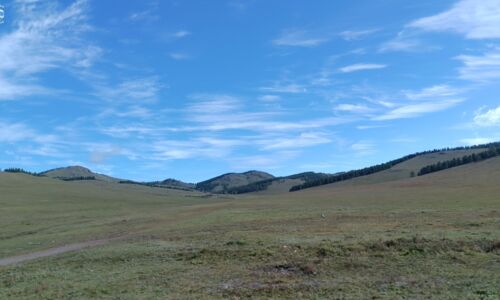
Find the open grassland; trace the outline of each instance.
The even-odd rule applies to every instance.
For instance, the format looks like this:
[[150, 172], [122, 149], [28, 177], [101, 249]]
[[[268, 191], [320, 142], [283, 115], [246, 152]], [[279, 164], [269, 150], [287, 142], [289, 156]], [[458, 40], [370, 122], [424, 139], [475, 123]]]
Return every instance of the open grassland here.
[[0, 268], [0, 299], [17, 299], [95, 298], [124, 299], [188, 298], [192, 299], [227, 298], [396, 299], [408, 298], [473, 299], [499, 299], [500, 292], [500, 157], [420, 177], [382, 183], [351, 186], [328, 185], [296, 192], [265, 196], [257, 195], [208, 197], [202, 194], [164, 189], [90, 181], [84, 182], [64, 182], [18, 174], [0, 174], [0, 257], [33, 252], [80, 241], [121, 237], [104, 245]]

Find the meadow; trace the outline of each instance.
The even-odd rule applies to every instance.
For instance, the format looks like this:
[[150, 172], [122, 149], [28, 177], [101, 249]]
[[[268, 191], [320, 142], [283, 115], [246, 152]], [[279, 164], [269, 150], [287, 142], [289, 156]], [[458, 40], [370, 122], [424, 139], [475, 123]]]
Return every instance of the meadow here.
[[107, 240], [104, 244], [79, 250], [0, 267], [0, 299], [216, 299], [273, 298], [320, 299], [499, 299], [500, 293], [500, 158], [494, 159], [459, 167], [424, 176], [386, 182], [362, 182], [358, 184], [332, 184], [292, 193], [281, 193], [236, 195], [210, 195], [201, 193], [95, 181], [67, 182], [21, 174], [0, 174], [0, 259], [84, 241]]

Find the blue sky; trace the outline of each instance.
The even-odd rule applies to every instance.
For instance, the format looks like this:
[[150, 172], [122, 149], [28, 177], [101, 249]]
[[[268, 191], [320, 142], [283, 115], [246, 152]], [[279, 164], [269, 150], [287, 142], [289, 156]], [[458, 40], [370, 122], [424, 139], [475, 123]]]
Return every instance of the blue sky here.
[[418, 151], [451, 146], [469, 145], [500, 140], [500, 0], [352, 1], [236, 0], [198, 1], [121, 1], [118, 7], [116, 1], [10, 1], [0, 0], [6, 14], [0, 29], [0, 168], [19, 167], [34, 171], [69, 165], [82, 165], [103, 173], [136, 180], [157, 180], [171, 177], [194, 182], [227, 172], [256, 169], [282, 175], [306, 171], [337, 172], [379, 163]]

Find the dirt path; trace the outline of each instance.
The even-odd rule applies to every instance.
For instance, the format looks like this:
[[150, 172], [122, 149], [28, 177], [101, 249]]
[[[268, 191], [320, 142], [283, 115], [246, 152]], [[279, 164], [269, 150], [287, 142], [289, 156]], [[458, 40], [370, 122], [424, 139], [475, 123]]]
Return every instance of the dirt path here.
[[[136, 236], [142, 231], [140, 230], [132, 234], [127, 234], [116, 237], [112, 237], [103, 239], [70, 244], [45, 250], [12, 257], [0, 258], [0, 266], [8, 266], [40, 258], [47, 257], [74, 251], [78, 251], [83, 249], [107, 244], [114, 241], [122, 240]], [[227, 206], [226, 202], [218, 204], [204, 205], [189, 210], [180, 216], [184, 219], [191, 219], [200, 215], [206, 214], [210, 212], [219, 210]], [[178, 219], [169, 220], [172, 223], [178, 222]], [[141, 230], [149, 230], [152, 229], [148, 227]], [[166, 223], [163, 221], [162, 226]], [[157, 223], [156, 219], [153, 223]]]
[[49, 249], [42, 251], [17, 256], [4, 258], [0, 259], [0, 266], [7, 266], [39, 258], [51, 256], [73, 251], [77, 251], [86, 248], [103, 245], [120, 238], [108, 238], [110, 239], [105, 239], [89, 241], [78, 243], [70, 244], [59, 247]]

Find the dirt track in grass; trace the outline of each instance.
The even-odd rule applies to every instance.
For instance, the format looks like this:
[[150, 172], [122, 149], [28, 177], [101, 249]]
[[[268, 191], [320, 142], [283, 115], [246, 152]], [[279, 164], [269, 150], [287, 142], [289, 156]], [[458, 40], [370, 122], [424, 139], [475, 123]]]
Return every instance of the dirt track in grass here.
[[110, 238], [106, 239], [102, 239], [70, 244], [41, 251], [31, 253], [23, 255], [16, 256], [4, 258], [0, 259], [0, 266], [7, 266], [16, 264], [44, 257], [52, 256], [69, 252], [81, 250], [85, 248], [93, 247], [107, 244], [108, 243], [119, 239], [121, 238]]

